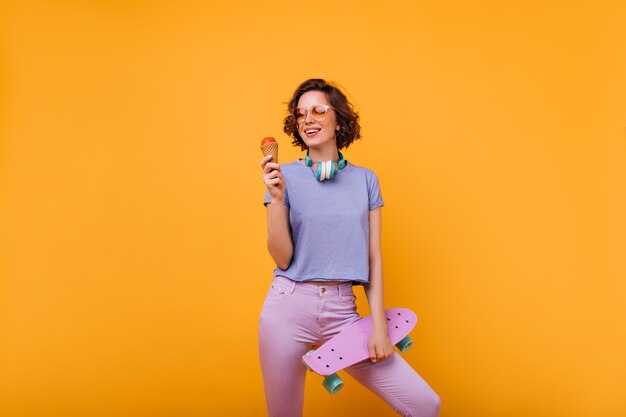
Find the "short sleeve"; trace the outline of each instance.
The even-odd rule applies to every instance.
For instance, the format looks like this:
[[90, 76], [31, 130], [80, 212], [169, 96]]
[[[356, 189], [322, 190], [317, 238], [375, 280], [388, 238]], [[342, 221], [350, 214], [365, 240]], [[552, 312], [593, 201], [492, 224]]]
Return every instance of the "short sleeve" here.
[[[264, 206], [268, 206], [266, 205], [269, 204], [271, 200], [271, 197], [267, 188], [265, 190], [265, 197], [263, 202]], [[287, 207], [290, 207], [287, 190], [285, 190], [284, 203]]]
[[368, 171], [367, 180], [367, 185], [369, 197], [369, 209], [370, 211], [376, 208], [385, 205], [383, 200], [377, 175], [373, 171]]

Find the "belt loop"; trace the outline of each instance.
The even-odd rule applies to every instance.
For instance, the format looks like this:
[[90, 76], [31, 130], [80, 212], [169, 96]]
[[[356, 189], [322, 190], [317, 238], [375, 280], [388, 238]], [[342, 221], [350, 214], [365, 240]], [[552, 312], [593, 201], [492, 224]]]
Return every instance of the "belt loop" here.
[[289, 286], [288, 290], [291, 295], [295, 290], [296, 285], [297, 285], [296, 281], [290, 280]]
[[340, 284], [336, 287], [338, 287], [339, 299], [342, 300], [343, 298], [343, 294], [342, 287], [343, 289], [343, 284]]

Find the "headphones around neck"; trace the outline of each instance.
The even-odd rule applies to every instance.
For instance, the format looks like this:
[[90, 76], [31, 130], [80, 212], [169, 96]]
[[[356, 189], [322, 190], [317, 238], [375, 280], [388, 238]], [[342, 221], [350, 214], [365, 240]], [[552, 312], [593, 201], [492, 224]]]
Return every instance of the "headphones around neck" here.
[[[347, 160], [345, 160], [341, 152], [338, 152], [339, 157], [339, 161], [337, 162], [331, 160], [323, 162], [321, 161], [317, 163], [317, 168], [315, 174], [317, 180], [321, 181], [333, 179], [339, 170], [341, 170], [346, 166]], [[309, 156], [309, 151], [307, 151], [305, 159], [305, 163], [307, 167], [312, 167], [313, 163]]]

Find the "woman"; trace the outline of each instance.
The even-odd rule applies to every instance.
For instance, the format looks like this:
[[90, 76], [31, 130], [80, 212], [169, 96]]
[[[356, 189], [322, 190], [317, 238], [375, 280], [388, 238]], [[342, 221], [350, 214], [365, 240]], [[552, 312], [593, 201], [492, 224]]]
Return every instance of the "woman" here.
[[302, 414], [306, 369], [301, 362], [302, 356], [315, 346], [319, 346], [360, 318], [356, 310], [352, 285], [364, 285], [373, 320], [373, 332], [369, 341], [370, 359], [346, 368], [347, 373], [378, 395], [400, 414], [407, 416], [432, 417], [439, 415], [439, 397], [400, 355], [394, 353], [387, 332], [383, 301], [383, 280], [381, 250], [381, 207], [383, 203], [377, 177], [373, 171], [346, 161], [340, 151], [360, 137], [359, 118], [344, 94], [336, 87], [321, 79], [310, 79], [299, 85], [288, 105], [289, 113], [284, 122], [284, 132], [293, 137], [293, 144], [307, 151], [306, 158], [282, 165], [270, 162], [271, 156], [262, 158], [263, 179], [267, 189], [265, 201], [268, 215], [268, 249], [276, 264], [273, 281], [262, 309], [259, 330], [259, 351], [269, 416], [298, 416]]

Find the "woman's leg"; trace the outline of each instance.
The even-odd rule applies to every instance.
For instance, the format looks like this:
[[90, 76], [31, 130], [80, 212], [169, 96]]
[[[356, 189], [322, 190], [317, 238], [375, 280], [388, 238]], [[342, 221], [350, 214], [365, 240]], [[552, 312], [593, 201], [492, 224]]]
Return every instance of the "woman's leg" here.
[[[391, 357], [376, 363], [366, 360], [345, 369], [348, 374], [379, 396], [401, 415], [415, 417], [435, 417], [439, 414], [440, 401], [439, 397], [421, 377], [404, 359], [400, 354], [394, 351]], [[322, 328], [322, 343], [330, 339], [360, 318], [356, 311], [355, 298], [351, 287], [342, 286], [340, 290], [340, 296], [329, 299], [325, 310], [323, 310], [322, 317], [327, 325]]]
[[274, 279], [265, 301], [261, 315], [259, 329], [259, 351], [268, 413], [270, 417], [293, 417], [301, 416], [303, 408], [304, 386], [307, 369], [301, 362], [301, 358], [318, 339], [314, 333], [317, 325], [315, 313], [317, 305], [315, 300], [294, 290], [296, 284], [284, 278], [280, 277]]
[[402, 416], [421, 417], [438, 417], [440, 405], [440, 398], [415, 370], [410, 366], [400, 354], [394, 352], [390, 357], [375, 364], [367, 360], [354, 365], [346, 369], [347, 373], [380, 397]]

